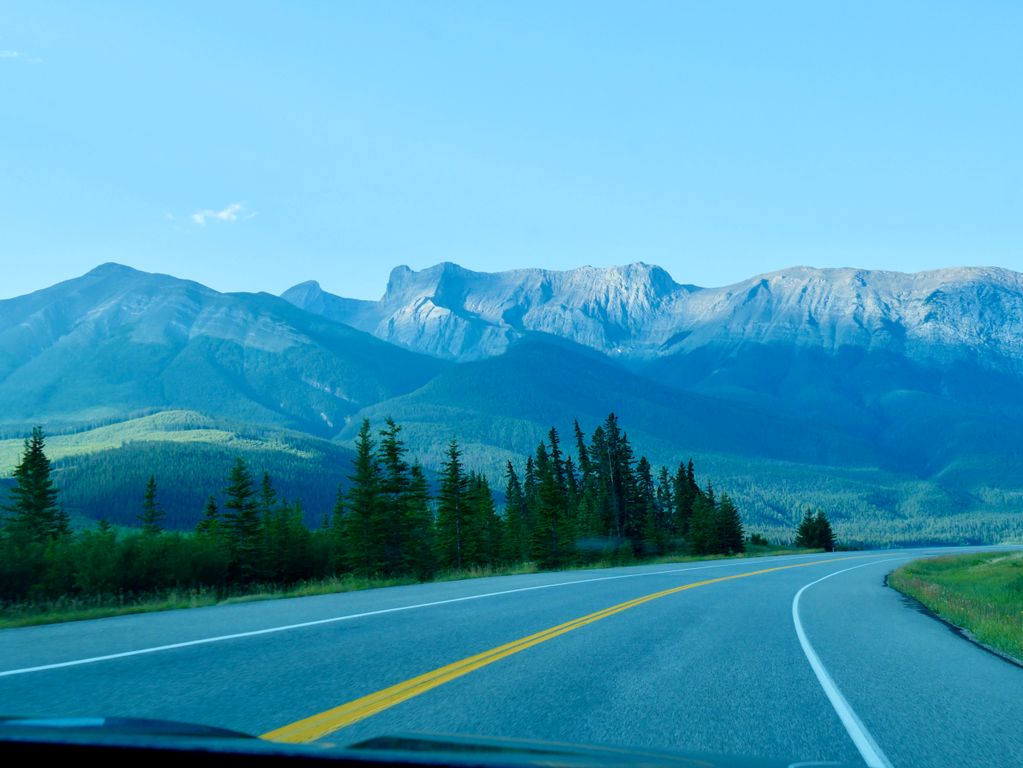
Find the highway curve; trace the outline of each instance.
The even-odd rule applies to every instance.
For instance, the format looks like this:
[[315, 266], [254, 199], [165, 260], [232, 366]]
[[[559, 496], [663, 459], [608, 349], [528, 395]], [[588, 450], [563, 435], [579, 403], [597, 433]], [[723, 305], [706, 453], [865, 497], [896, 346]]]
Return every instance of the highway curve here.
[[1023, 765], [1023, 669], [981, 649], [907, 603], [883, 584], [885, 573], [924, 550], [841, 553], [537, 574], [421, 585], [317, 597], [250, 603], [0, 631], [0, 700], [5, 714], [64, 716], [100, 715], [163, 718], [221, 726], [295, 742], [316, 738], [344, 744], [381, 734], [414, 731], [473, 734], [781, 758], [824, 759], [898, 766]]

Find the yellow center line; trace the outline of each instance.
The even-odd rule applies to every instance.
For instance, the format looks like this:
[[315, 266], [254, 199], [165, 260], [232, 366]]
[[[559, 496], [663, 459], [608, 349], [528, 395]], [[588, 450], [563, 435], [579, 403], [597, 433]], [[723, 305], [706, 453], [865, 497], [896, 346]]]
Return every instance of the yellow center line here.
[[304, 743], [313, 741], [417, 696], [430, 690], [516, 653], [610, 616], [663, 597], [703, 586], [790, 569], [860, 558], [864, 556], [853, 556], [781, 566], [709, 579], [667, 589], [618, 604], [452, 663], [413, 678], [263, 734], [261, 738], [288, 743]]

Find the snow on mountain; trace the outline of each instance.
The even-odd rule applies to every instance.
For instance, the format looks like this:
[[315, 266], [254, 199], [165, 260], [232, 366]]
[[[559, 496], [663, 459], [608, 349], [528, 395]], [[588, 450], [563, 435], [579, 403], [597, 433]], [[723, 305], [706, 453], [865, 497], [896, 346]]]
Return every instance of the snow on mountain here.
[[317, 284], [304, 283], [287, 291], [283, 297], [301, 307], [354, 326], [399, 345], [444, 358], [469, 360], [501, 354], [515, 338], [532, 331], [566, 338], [613, 356], [641, 360], [690, 351], [708, 345], [787, 343], [833, 351], [843, 346], [890, 351], [921, 359], [952, 359], [964, 355], [1023, 362], [1023, 275], [1001, 268], [967, 267], [912, 273], [847, 269], [790, 268], [717, 289], [677, 284], [664, 269], [640, 263], [610, 268], [583, 267], [566, 271], [527, 269], [482, 274], [446, 262], [418, 272], [403, 266], [393, 270], [384, 296], [377, 302], [354, 301], [326, 294]]

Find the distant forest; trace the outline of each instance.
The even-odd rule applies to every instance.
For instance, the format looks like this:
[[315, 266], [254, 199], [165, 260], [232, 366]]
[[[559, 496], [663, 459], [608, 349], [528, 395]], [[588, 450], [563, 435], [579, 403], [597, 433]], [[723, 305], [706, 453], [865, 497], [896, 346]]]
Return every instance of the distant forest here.
[[499, 511], [485, 475], [465, 466], [457, 441], [451, 440], [433, 494], [421, 464], [411, 461], [398, 424], [390, 418], [376, 431], [366, 419], [359, 430], [345, 492], [339, 486], [333, 509], [314, 529], [306, 525], [301, 503], [279, 497], [270, 474], [255, 477], [241, 457], [228, 470], [222, 489], [210, 495], [194, 533], [165, 531], [157, 465], [137, 503], [138, 528], [124, 532], [101, 520], [97, 528], [74, 534], [53, 481], [43, 433], [38, 427], [26, 441], [0, 528], [0, 599], [8, 604], [72, 596], [145, 595], [169, 589], [211, 588], [229, 594], [264, 584], [284, 585], [346, 574], [371, 577], [412, 577], [427, 581], [439, 572], [501, 567], [530, 561], [544, 570], [598, 561], [627, 562], [654, 555], [737, 553], [745, 549], [741, 515], [727, 494], [697, 483], [693, 461], [655, 471], [645, 456], [638, 457], [613, 413], [587, 439], [576, 421], [573, 452], [565, 449], [556, 428], [517, 466], [509, 461], [505, 470], [504, 507]]

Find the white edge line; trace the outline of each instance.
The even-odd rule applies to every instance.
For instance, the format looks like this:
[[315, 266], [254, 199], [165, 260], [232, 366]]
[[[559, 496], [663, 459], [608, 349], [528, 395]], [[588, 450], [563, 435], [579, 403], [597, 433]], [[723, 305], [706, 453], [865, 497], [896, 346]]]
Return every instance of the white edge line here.
[[22, 668], [0, 671], [0, 678], [71, 667], [231, 640], [263, 635], [381, 615], [511, 594], [573, 585], [646, 576], [661, 575], [743, 565], [755, 565], [780, 559], [819, 557], [819, 553], [793, 556], [778, 556], [763, 558], [751, 558], [731, 562], [685, 568], [643, 572], [575, 580], [480, 594], [340, 616], [219, 636], [198, 639], [86, 658]]
[[864, 563], [834, 572], [803, 586], [796, 594], [792, 603], [792, 617], [798, 639], [803, 651], [821, 686], [863, 759], [869, 768], [893, 768], [891, 763], [846, 699], [824, 666], [807, 637], [799, 616], [799, 604], [802, 594], [809, 588], [823, 581], [846, 572], [875, 564], [909, 558], [907, 557], [895, 557]]

